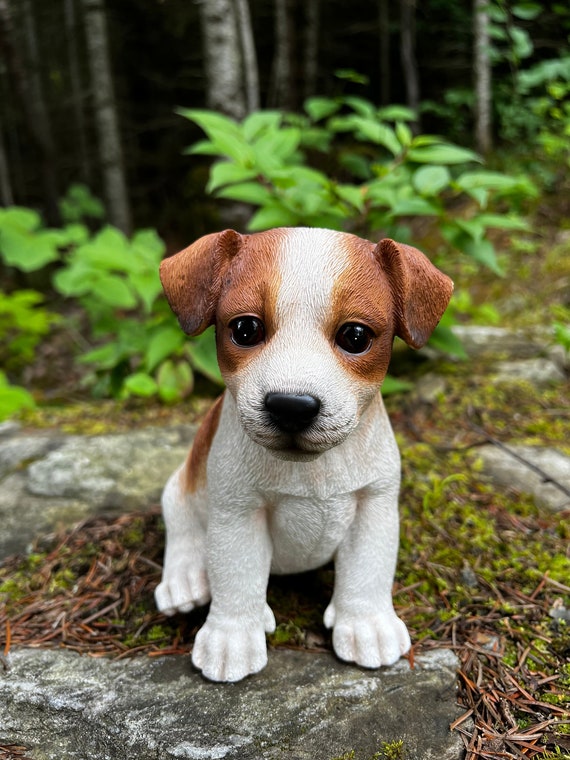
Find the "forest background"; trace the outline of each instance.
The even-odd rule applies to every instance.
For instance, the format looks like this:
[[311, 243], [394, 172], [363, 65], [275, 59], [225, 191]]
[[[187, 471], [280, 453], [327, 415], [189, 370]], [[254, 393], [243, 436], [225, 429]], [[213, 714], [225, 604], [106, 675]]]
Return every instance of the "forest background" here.
[[[158, 261], [201, 235], [227, 226], [261, 228], [279, 223], [331, 223], [319, 207], [307, 219], [306, 208], [317, 196], [336, 216], [336, 225], [365, 235], [394, 234], [415, 243], [414, 220], [431, 218], [440, 234], [433, 255], [444, 263], [459, 250], [499, 275], [505, 272], [487, 235], [492, 227], [514, 232], [529, 228], [523, 216], [538, 197], [564, 197], [570, 158], [570, 9], [565, 3], [493, 0], [472, 2], [363, 0], [209, 0], [202, 2], [142, 0], [0, 0], [0, 330], [4, 415], [34, 400], [15, 384], [50, 383], [29, 368], [35, 349], [66, 315], [67, 336], [80, 360], [80, 376], [98, 395], [157, 395], [164, 401], [177, 401], [194, 388], [193, 369], [219, 381], [209, 339], [186, 346], [165, 307], [156, 273]], [[274, 153], [282, 163], [269, 169], [251, 147], [260, 134], [267, 137], [266, 153]], [[212, 111], [248, 125], [239, 133], [229, 120], [212, 120]], [[443, 348], [460, 353], [450, 334], [439, 333]], [[561, 340], [569, 341], [564, 313], [556, 323]], [[283, 199], [291, 184], [301, 195]]]

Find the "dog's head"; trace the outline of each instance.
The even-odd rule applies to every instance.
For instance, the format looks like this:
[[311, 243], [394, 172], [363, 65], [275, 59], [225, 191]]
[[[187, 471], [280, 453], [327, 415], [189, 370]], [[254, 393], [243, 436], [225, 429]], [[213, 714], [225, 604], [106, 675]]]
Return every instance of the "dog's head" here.
[[219, 366], [228, 387], [236, 401], [241, 423], [250, 437], [282, 458], [309, 459], [342, 442], [352, 431], [386, 375], [395, 334], [415, 349], [424, 346], [447, 306], [454, 285], [417, 249], [385, 239], [376, 245], [350, 234], [321, 229], [285, 228], [243, 236], [231, 230], [206, 236], [161, 264], [161, 278], [166, 296], [184, 331], [195, 336], [215, 323]]

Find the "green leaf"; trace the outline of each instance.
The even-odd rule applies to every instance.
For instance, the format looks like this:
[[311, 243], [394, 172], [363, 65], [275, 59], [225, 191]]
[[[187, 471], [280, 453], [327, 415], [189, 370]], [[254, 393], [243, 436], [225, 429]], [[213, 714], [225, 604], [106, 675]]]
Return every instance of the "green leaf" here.
[[7, 419], [24, 408], [35, 408], [35, 403], [34, 398], [28, 391], [21, 387], [10, 385], [6, 379], [4, 373], [0, 372], [0, 421]]
[[281, 112], [268, 110], [266, 111], [258, 111], [248, 115], [242, 124], [242, 130], [244, 138], [249, 142], [255, 140], [263, 131], [274, 131], [278, 129], [281, 122], [282, 116]]
[[221, 187], [244, 181], [253, 178], [256, 174], [255, 170], [244, 168], [243, 166], [225, 161], [221, 161], [213, 165], [210, 172], [210, 177], [206, 187], [207, 193], [212, 193]]
[[262, 206], [272, 200], [273, 196], [268, 188], [258, 183], [252, 182], [245, 182], [224, 187], [216, 193], [216, 197], [229, 199]]
[[213, 111], [195, 109], [177, 108], [175, 112], [195, 123], [211, 138], [211, 133], [221, 131], [241, 138], [240, 126], [229, 117]]
[[171, 359], [162, 363], [157, 374], [158, 392], [159, 396], [164, 403], [174, 403], [180, 400], [192, 391], [194, 382], [193, 374], [190, 366], [185, 362], [174, 363]]
[[377, 116], [382, 120], [396, 122], [412, 122], [416, 120], [416, 113], [411, 109], [402, 105], [395, 104], [380, 108], [377, 111]]
[[413, 384], [409, 382], [398, 379], [390, 375], [386, 375], [381, 386], [383, 396], [407, 392], [413, 388]]
[[151, 337], [146, 348], [144, 360], [146, 369], [150, 373], [162, 362], [168, 357], [178, 352], [182, 347], [186, 339], [184, 334], [176, 325], [165, 325], [158, 329]]
[[397, 137], [401, 145], [405, 148], [410, 146], [412, 142], [413, 137], [412, 132], [408, 126], [404, 123], [399, 121], [396, 125], [395, 129]]
[[515, 216], [486, 213], [487, 214], [480, 214], [477, 218], [479, 222], [487, 228], [504, 229], [509, 230], [526, 231], [530, 229], [529, 223], [525, 219]]
[[335, 194], [344, 201], [361, 212], [364, 208], [364, 198], [363, 189], [360, 187], [352, 185], [335, 185], [334, 190]]
[[135, 273], [129, 277], [129, 283], [142, 303], [147, 314], [151, 313], [153, 305], [157, 298], [162, 292], [162, 287], [157, 269], [145, 272]]
[[341, 103], [343, 103], [349, 107], [357, 114], [365, 118], [376, 119], [376, 110], [373, 104], [369, 101], [363, 98], [356, 96], [345, 96], [341, 99]]
[[52, 237], [41, 231], [35, 233], [29, 231], [23, 227], [12, 225], [2, 225], [0, 232], [0, 255], [6, 264], [26, 272], [31, 272], [42, 268], [49, 263], [59, 259], [59, 253]]
[[130, 394], [145, 397], [149, 397], [155, 395], [157, 392], [159, 387], [156, 381], [149, 374], [142, 372], [138, 372], [128, 376], [124, 382], [124, 389]]
[[212, 141], [208, 140], [201, 140], [183, 149], [182, 154], [185, 155], [208, 155], [217, 156], [219, 155], [219, 151]]
[[436, 327], [429, 340], [429, 345], [441, 351], [457, 358], [466, 359], [467, 355], [461, 342], [457, 336], [452, 332], [451, 328], [440, 324]]
[[437, 195], [450, 184], [451, 178], [449, 171], [445, 166], [429, 165], [418, 168], [414, 173], [412, 181], [414, 187], [421, 195], [433, 196]]
[[98, 370], [109, 370], [115, 367], [122, 358], [124, 358], [124, 353], [116, 341], [110, 341], [104, 345], [82, 354], [78, 357], [78, 362], [84, 364], [94, 364]]
[[250, 220], [247, 226], [248, 230], [252, 231], [260, 231], [270, 229], [274, 227], [291, 226], [297, 225], [300, 217], [279, 203], [273, 203], [267, 205], [256, 212]]
[[7, 226], [12, 226], [30, 232], [38, 230], [41, 226], [42, 222], [41, 217], [35, 210], [23, 207], [13, 206], [6, 209], [0, 209], [0, 228]]
[[504, 273], [497, 260], [495, 249], [492, 243], [488, 239], [476, 240], [469, 239], [463, 244], [462, 249], [465, 253], [478, 262], [483, 264], [500, 276], [504, 276]]
[[338, 111], [341, 105], [339, 101], [330, 98], [322, 97], [313, 97], [306, 100], [304, 104], [304, 109], [309, 116], [314, 122], [330, 116]]
[[473, 151], [450, 144], [443, 143], [428, 145], [421, 147], [413, 147], [409, 150], [407, 155], [409, 160], [419, 163], [428, 163], [448, 165], [477, 161], [482, 160]]
[[432, 216], [438, 214], [438, 209], [433, 204], [429, 203], [426, 199], [418, 197], [412, 197], [408, 198], [397, 198], [391, 207], [391, 213], [395, 216]]
[[115, 308], [126, 309], [135, 308], [137, 304], [136, 299], [131, 289], [123, 279], [115, 275], [110, 274], [103, 275], [93, 282], [90, 289], [93, 295], [100, 299], [104, 303]]
[[402, 147], [398, 139], [394, 130], [381, 122], [360, 117], [354, 117], [353, 122], [354, 125], [364, 138], [374, 143], [379, 144], [385, 147], [395, 156], [401, 153]]
[[466, 172], [461, 175], [454, 181], [458, 188], [465, 191], [469, 191], [482, 188], [488, 190], [496, 190], [507, 191], [516, 188], [519, 184], [519, 180], [513, 177], [497, 172], [481, 170], [473, 172]]
[[187, 348], [190, 359], [195, 369], [214, 382], [220, 385], [224, 385], [224, 381], [220, 372], [217, 360], [217, 357], [214, 328], [210, 328], [199, 336], [194, 338], [187, 343]]

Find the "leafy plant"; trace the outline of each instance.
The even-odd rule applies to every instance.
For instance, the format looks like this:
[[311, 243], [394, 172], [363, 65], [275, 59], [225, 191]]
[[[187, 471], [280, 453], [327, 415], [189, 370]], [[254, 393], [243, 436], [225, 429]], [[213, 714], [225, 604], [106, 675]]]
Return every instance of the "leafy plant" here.
[[16, 370], [32, 360], [37, 345], [55, 323], [59, 321], [59, 316], [42, 307], [44, 299], [41, 294], [33, 290], [21, 290], [9, 295], [0, 291], [0, 363], [6, 370]]
[[[275, 111], [261, 111], [248, 116], [241, 124], [215, 112], [180, 108], [180, 114], [200, 126], [208, 138], [189, 147], [188, 153], [217, 157], [211, 169], [206, 191], [220, 198], [249, 203], [256, 208], [247, 226], [252, 232], [278, 226], [303, 225], [360, 231], [380, 230], [383, 235], [412, 243], [410, 218], [426, 218], [437, 228], [448, 247], [464, 253], [499, 274], [503, 274], [494, 246], [487, 234], [490, 229], [523, 230], [528, 226], [517, 214], [491, 212], [488, 207], [493, 197], [507, 201], [531, 195], [536, 191], [526, 177], [512, 177], [477, 167], [480, 160], [476, 154], [434, 135], [413, 135], [408, 123], [414, 120], [413, 111], [398, 105], [379, 109], [364, 99], [353, 96], [333, 98], [315, 97], [306, 101], [304, 115], [290, 115]], [[432, 343], [452, 354], [463, 355], [461, 344], [453, 337], [448, 316], [435, 331]]]
[[4, 372], [0, 371], [0, 421], [4, 420], [21, 410], [25, 408], [32, 408], [36, 405], [33, 396], [26, 390], [20, 387], [11, 385], [8, 380]]
[[101, 201], [93, 195], [87, 186], [83, 184], [78, 183], [70, 186], [67, 191], [65, 196], [59, 201], [59, 208], [62, 220], [67, 223], [73, 223], [82, 221], [84, 219], [102, 220], [105, 215], [104, 207]]
[[[409, 241], [412, 233], [406, 223], [410, 217], [424, 217], [432, 219], [448, 243], [500, 274], [501, 270], [493, 245], [485, 235], [490, 228], [513, 230], [526, 229], [526, 223], [515, 215], [490, 213], [487, 209], [492, 196], [505, 198], [531, 194], [533, 189], [528, 180], [478, 168], [463, 169], [466, 164], [479, 162], [479, 158], [471, 151], [430, 135], [413, 136], [408, 123], [415, 117], [410, 110], [399, 106], [378, 109], [367, 101], [355, 97], [311, 98], [305, 104], [305, 116], [291, 116], [274, 111], [256, 112], [239, 124], [221, 114], [182, 108], [180, 113], [197, 124], [206, 132], [208, 139], [191, 146], [187, 152], [221, 157], [211, 168], [207, 191], [219, 197], [246, 202], [258, 207], [247, 226], [253, 231], [277, 226], [300, 225], [345, 228], [380, 229], [386, 235]], [[310, 165], [309, 155], [328, 154], [329, 173]], [[460, 214], [449, 210], [459, 198], [469, 198], [473, 203]]]
[[[174, 402], [191, 392], [194, 380], [192, 366], [215, 382], [221, 383], [211, 330], [199, 338], [188, 341], [180, 329], [162, 294], [158, 268], [164, 253], [164, 245], [153, 230], [139, 231], [130, 239], [109, 225], [93, 235], [83, 224], [71, 223], [60, 229], [44, 229], [40, 215], [27, 208], [0, 209], [0, 261], [26, 272], [38, 271], [48, 264], [57, 264], [52, 283], [60, 294], [79, 303], [87, 314], [91, 339], [97, 346], [79, 356], [77, 361], [91, 368], [85, 380], [97, 395], [123, 396], [157, 396], [163, 401]], [[38, 307], [42, 297], [29, 291], [17, 291], [14, 295], [0, 297], [0, 352], [9, 350], [24, 363], [31, 359], [34, 347], [54, 322], [53, 316]], [[74, 193], [83, 202], [90, 199], [89, 193]]]

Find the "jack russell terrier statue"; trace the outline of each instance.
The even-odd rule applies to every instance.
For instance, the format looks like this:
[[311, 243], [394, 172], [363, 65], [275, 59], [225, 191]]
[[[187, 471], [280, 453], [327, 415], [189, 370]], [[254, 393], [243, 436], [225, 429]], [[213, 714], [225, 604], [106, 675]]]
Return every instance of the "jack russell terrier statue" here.
[[157, 608], [169, 616], [211, 602], [207, 620], [196, 636], [191, 660], [212, 681], [237, 681], [262, 669], [267, 663], [266, 633], [275, 630], [275, 616], [265, 600], [269, 574], [304, 572], [335, 560], [334, 592], [324, 615], [337, 657], [370, 669], [392, 664], [411, 647], [407, 628], [394, 612], [391, 593], [399, 538], [398, 499], [400, 479], [399, 453], [379, 390], [388, 368], [394, 335], [416, 349], [424, 345], [447, 307], [454, 285], [418, 249], [383, 238], [377, 245], [350, 234], [321, 229], [285, 228], [247, 235], [228, 230], [206, 236], [161, 263], [161, 280], [170, 305], [186, 334], [196, 335], [215, 324], [218, 361], [227, 389], [205, 417], [186, 460], [167, 482], [162, 499], [167, 538], [162, 581], [156, 589]]

